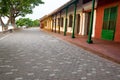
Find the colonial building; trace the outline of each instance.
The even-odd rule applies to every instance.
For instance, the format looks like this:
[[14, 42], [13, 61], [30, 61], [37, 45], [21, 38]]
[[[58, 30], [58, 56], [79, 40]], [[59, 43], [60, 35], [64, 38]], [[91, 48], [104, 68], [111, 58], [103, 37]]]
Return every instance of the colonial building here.
[[[51, 14], [47, 15], [47, 18], [42, 17], [41, 22], [42, 23], [46, 21], [46, 23], [44, 23], [44, 28], [49, 29], [51, 29], [51, 31], [61, 33], [59, 32], [63, 32], [65, 36], [67, 33], [71, 33], [71, 37], [74, 38], [77, 33], [77, 35], [86, 36], [91, 35], [92, 37], [101, 39], [117, 41], [118, 42], [120, 42], [120, 25], [118, 21], [120, 20], [119, 17], [120, 19], [120, 1], [118, 0], [71, 0], [65, 4], [57, 9], [53, 12]], [[90, 21], [91, 17], [92, 19], [91, 14], [93, 15], [93, 20], [91, 20]], [[90, 25], [90, 22], [93, 24], [94, 25]], [[94, 22], [92, 23], [91, 21], [92, 21]], [[93, 5], [93, 9], [92, 7]]]

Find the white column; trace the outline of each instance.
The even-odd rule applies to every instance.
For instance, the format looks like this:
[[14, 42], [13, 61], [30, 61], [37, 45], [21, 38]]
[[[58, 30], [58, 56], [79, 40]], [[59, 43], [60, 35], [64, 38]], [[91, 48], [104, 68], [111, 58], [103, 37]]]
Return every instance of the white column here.
[[96, 10], [94, 10], [94, 15], [93, 24], [93, 28], [92, 37], [96, 36], [95, 35], [95, 29], [96, 17]]
[[79, 34], [82, 35], [82, 31], [83, 23], [83, 13], [81, 13], [80, 16], [80, 27]]
[[86, 14], [84, 12], [82, 18], [83, 16], [82, 26], [82, 30], [81, 28], [82, 32], [82, 35], [85, 35], [85, 30], [86, 24], [85, 26], [86, 21], [85, 17], [86, 19]]

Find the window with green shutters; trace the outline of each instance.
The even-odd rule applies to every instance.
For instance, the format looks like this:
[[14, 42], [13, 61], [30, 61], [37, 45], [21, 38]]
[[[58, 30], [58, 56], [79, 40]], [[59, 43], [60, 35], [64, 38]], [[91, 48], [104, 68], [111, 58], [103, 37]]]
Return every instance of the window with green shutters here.
[[114, 7], [108, 8], [107, 7], [104, 11], [104, 15], [103, 22], [102, 37], [103, 39], [112, 40], [114, 39], [114, 34], [116, 26], [117, 10], [117, 6]]
[[103, 25], [103, 29], [114, 30], [116, 25], [116, 17], [117, 13], [116, 15], [117, 11], [117, 7], [113, 7], [111, 8], [106, 8], [104, 11], [104, 18]]

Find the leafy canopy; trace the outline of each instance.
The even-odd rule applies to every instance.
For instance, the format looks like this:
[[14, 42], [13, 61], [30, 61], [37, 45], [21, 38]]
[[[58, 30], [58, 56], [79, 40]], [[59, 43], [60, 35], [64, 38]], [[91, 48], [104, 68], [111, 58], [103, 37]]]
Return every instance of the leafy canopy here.
[[15, 17], [21, 16], [25, 16], [27, 14], [31, 14], [32, 13], [32, 9], [36, 7], [34, 6], [39, 6], [37, 5], [45, 3], [41, 1], [43, 0], [0, 0], [0, 14], [3, 16], [10, 16], [11, 15]]

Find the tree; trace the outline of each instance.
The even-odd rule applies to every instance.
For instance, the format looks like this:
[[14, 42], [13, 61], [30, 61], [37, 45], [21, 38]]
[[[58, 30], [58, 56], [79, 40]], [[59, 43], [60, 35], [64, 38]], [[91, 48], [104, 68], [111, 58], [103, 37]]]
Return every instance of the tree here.
[[0, 22], [2, 26], [2, 30], [4, 26], [5, 28], [9, 23], [10, 20], [9, 19], [6, 25], [5, 25], [1, 17], [5, 17], [8, 13], [8, 7], [7, 0], [0, 0]]
[[22, 26], [20, 27], [24, 26], [31, 27], [35, 27], [39, 26], [40, 23], [39, 20], [36, 20], [32, 21], [34, 20], [27, 18], [20, 18], [20, 19], [16, 21], [17, 26]]
[[34, 20], [33, 22], [33, 26], [36, 27], [40, 25], [40, 24], [39, 20]]
[[31, 19], [27, 18], [20, 18], [20, 19], [16, 21], [17, 26], [27, 26], [32, 27], [33, 23], [33, 21]]
[[[43, 0], [0, 0], [0, 8], [1, 6], [0, 10], [2, 10], [0, 12], [1, 16], [0, 17], [4, 17], [5, 16], [9, 18], [8, 23], [10, 22], [15, 28], [15, 18], [19, 16], [25, 16], [27, 14], [31, 14], [32, 13], [32, 9], [36, 7], [34, 6], [39, 6], [37, 5], [45, 3], [41, 1]], [[0, 18], [1, 22], [3, 22], [2, 19], [1, 20]], [[2, 26], [5, 26], [3, 23]]]
[[16, 21], [16, 25], [19, 26], [24, 26], [25, 24], [25, 19], [24, 21], [21, 17], [20, 19]]

